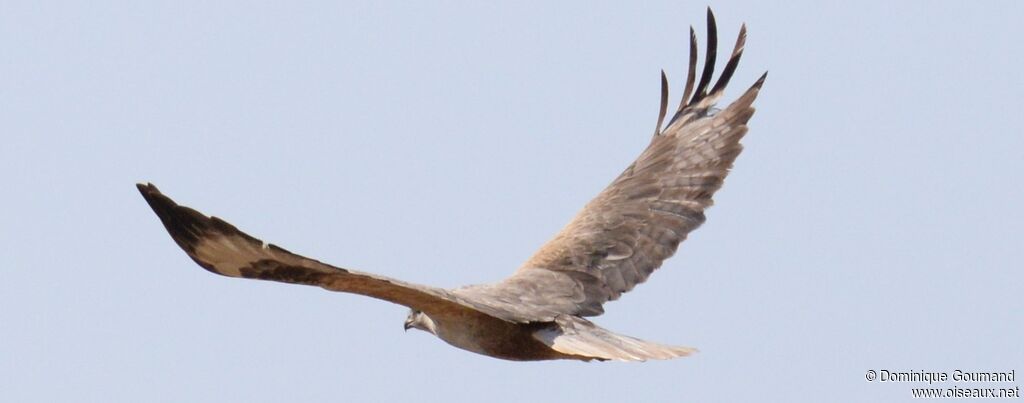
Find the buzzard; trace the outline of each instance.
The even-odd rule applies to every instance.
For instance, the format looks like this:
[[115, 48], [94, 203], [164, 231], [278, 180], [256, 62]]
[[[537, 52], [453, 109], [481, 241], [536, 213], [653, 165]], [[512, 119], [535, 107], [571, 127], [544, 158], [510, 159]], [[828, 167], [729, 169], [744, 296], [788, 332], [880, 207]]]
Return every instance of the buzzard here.
[[413, 284], [382, 276], [337, 267], [293, 253], [250, 236], [229, 223], [177, 204], [151, 184], [136, 185], [174, 240], [199, 266], [219, 275], [318, 286], [328, 290], [360, 294], [406, 306], [411, 310], [403, 326], [429, 332], [455, 347], [496, 358], [519, 361], [560, 359], [641, 361], [686, 356], [695, 352], [694, 348], [664, 345], [614, 333], [585, 319], [603, 313], [603, 304], [634, 288], [673, 255], [682, 240], [705, 221], [705, 212], [742, 148], [739, 141], [747, 131], [747, 123], [754, 112], [752, 105], [763, 83], [766, 73], [725, 109], [714, 108], [736, 68], [744, 48], [746, 28], [742, 26], [733, 51], [718, 80], [712, 86], [717, 44], [715, 19], [709, 8], [707, 15], [708, 46], [700, 78], [696, 80], [697, 46], [695, 31], [690, 27], [689, 71], [679, 107], [665, 125], [669, 85], [662, 71], [660, 110], [653, 138], [637, 159], [573, 218], [566, 226], [509, 277], [497, 283], [445, 289]]

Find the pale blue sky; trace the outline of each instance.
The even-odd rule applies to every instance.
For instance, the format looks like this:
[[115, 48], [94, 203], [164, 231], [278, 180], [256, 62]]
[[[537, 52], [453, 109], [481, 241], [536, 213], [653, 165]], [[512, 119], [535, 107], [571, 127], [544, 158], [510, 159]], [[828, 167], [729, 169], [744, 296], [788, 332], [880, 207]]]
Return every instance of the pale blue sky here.
[[197, 267], [176, 247], [134, 188], [135, 181], [151, 181], [179, 202], [227, 219], [255, 236], [327, 262], [442, 287], [493, 281], [510, 273], [637, 155], [649, 139], [657, 113], [659, 69], [666, 68], [676, 97], [681, 91], [688, 25], [695, 25], [704, 44], [704, 2], [653, 3], [424, 3], [82, 2], [0, 1], [0, 150], [2, 277], [0, 284], [0, 401], [164, 402], [397, 401], [564, 401], [909, 401], [911, 384], [867, 383], [867, 369], [951, 371], [955, 369], [1024, 371], [1022, 274], [1024, 182], [1022, 8], [1019, 2], [848, 2], [836, 8], [816, 2], [714, 2], [725, 53], [742, 21], [749, 23], [747, 50], [726, 96], [730, 99], [769, 69], [742, 154], [706, 222], [649, 281], [613, 304], [595, 322], [615, 331], [664, 343], [697, 346], [702, 352], [691, 358], [649, 363], [505, 362], [458, 350], [422, 332], [402, 332], [405, 307], [308, 287], [216, 277]]

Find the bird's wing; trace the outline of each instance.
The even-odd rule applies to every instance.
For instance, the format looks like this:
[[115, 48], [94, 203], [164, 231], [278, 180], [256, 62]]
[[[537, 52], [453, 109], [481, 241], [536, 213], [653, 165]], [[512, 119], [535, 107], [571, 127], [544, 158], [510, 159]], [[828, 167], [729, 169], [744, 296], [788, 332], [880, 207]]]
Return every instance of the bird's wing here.
[[709, 9], [708, 16], [709, 45], [702, 75], [692, 96], [696, 65], [696, 39], [691, 27], [689, 76], [680, 107], [665, 128], [661, 129], [667, 106], [667, 81], [662, 73], [662, 102], [655, 135], [646, 149], [623, 173], [579, 212], [575, 218], [526, 262], [510, 277], [499, 283], [467, 290], [469, 294], [486, 295], [491, 301], [506, 301], [503, 308], [520, 310], [519, 316], [533, 315], [538, 320], [550, 320], [558, 313], [586, 316], [598, 315], [603, 312], [602, 303], [615, 299], [643, 281], [668, 258], [673, 255], [682, 240], [705, 221], [704, 210], [712, 204], [712, 196], [720, 187], [742, 148], [739, 141], [747, 131], [746, 124], [754, 112], [752, 105], [763, 83], [764, 76], [725, 109], [718, 111], [712, 107], [720, 97], [742, 54], [745, 38], [745, 25], [741, 30], [735, 47], [719, 80], [708, 90], [714, 68], [716, 37], [715, 21]]
[[179, 205], [163, 194], [153, 184], [139, 184], [138, 189], [159, 218], [176, 243], [197, 263], [210, 272], [232, 277], [248, 278], [318, 286], [328, 290], [360, 294], [391, 302], [422, 311], [433, 317], [468, 317], [476, 315], [486, 315], [506, 320], [507, 313], [464, 300], [442, 289], [413, 284], [381, 276], [336, 267], [292, 253], [275, 245], [266, 243], [239, 230], [234, 226], [216, 217], [209, 217], [191, 208]]

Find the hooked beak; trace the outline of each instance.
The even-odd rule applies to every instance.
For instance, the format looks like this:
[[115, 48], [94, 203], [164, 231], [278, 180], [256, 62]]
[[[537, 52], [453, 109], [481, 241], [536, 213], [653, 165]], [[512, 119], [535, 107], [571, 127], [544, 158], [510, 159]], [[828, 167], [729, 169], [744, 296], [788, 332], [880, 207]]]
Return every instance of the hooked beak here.
[[408, 320], [404, 322], [404, 329], [407, 333], [407, 331], [414, 326], [412, 326], [412, 321]]

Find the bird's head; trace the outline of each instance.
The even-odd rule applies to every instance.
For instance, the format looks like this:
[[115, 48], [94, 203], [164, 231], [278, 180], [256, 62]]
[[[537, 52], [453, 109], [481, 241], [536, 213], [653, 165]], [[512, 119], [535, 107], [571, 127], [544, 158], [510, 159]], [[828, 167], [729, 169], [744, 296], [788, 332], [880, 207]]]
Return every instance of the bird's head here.
[[434, 321], [428, 316], [421, 311], [415, 309], [411, 309], [404, 323], [404, 328], [406, 331], [411, 328], [422, 330], [430, 333], [436, 335], [436, 327]]

